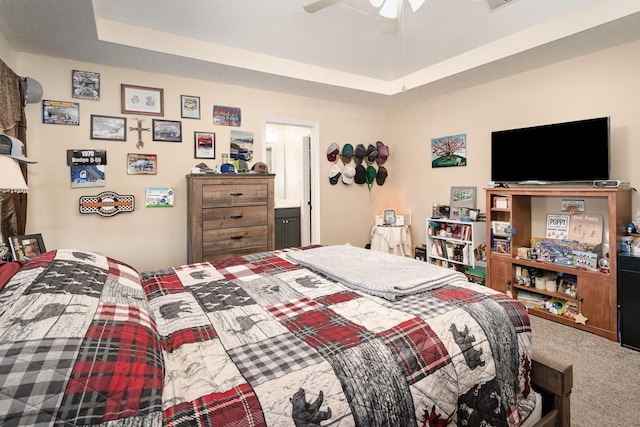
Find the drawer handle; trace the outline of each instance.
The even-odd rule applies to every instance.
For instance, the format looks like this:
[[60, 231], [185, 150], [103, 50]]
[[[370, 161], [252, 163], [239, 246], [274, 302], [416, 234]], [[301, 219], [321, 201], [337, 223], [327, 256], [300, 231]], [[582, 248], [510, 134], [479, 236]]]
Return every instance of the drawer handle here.
[[243, 215], [233, 215], [235, 216], [230, 216], [231, 219], [239, 219], [243, 218]]
[[230, 238], [233, 240], [239, 240], [243, 238], [243, 236], [234, 236]]
[[241, 196], [244, 194], [242, 193], [232, 193], [229, 195], [234, 196]]

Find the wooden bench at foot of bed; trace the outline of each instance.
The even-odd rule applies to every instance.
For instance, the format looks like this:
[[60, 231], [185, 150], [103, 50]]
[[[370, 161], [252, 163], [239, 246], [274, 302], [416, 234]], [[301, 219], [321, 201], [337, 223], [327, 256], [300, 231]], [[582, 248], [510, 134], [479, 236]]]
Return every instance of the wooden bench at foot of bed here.
[[573, 369], [572, 364], [560, 359], [552, 357], [549, 354], [533, 350], [532, 377], [532, 384], [536, 391], [540, 393], [543, 397], [542, 419], [534, 427], [570, 427], [570, 396], [573, 384]]

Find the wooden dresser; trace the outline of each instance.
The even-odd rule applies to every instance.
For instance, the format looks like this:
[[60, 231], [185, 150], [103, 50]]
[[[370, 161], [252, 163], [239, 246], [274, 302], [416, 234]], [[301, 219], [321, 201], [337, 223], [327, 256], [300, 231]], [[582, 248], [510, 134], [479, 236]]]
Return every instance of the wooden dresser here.
[[274, 174], [259, 174], [217, 175], [187, 175], [187, 201], [188, 251], [187, 262], [192, 263], [208, 261], [235, 256], [273, 250], [275, 241]]

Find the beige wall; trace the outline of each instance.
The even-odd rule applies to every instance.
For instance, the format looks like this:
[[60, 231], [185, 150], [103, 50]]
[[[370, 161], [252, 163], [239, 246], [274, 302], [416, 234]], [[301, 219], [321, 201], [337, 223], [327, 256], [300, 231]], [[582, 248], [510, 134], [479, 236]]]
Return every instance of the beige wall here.
[[[640, 91], [640, 41], [475, 87], [399, 109], [388, 111], [174, 77], [19, 53], [14, 70], [21, 75], [29, 75], [42, 83], [46, 99], [71, 100], [70, 78], [72, 69], [101, 72], [101, 102], [80, 100], [81, 126], [42, 125], [40, 105], [28, 105], [30, 155], [41, 162], [30, 167], [30, 201], [27, 231], [42, 233], [49, 248], [71, 247], [97, 251], [123, 260], [142, 270], [181, 264], [186, 261], [186, 236], [185, 175], [198, 160], [193, 159], [192, 131], [216, 131], [217, 154], [227, 149], [230, 128], [212, 126], [211, 107], [214, 103], [242, 107], [242, 130], [254, 131], [257, 155], [262, 151], [261, 123], [265, 116], [316, 122], [320, 127], [321, 244], [349, 243], [360, 246], [367, 244], [374, 215], [386, 207], [394, 207], [401, 212], [411, 212], [413, 217], [412, 234], [415, 243], [425, 242], [425, 222], [433, 202], [448, 204], [450, 185], [478, 186], [478, 206], [484, 211], [484, 188], [489, 180], [489, 143], [492, 130], [611, 115], [612, 133], [612, 177], [639, 184], [640, 172], [638, 168], [640, 127], [637, 96]], [[121, 83], [165, 88], [165, 119], [180, 120], [179, 95], [200, 95], [203, 109], [201, 120], [183, 120], [184, 141], [180, 144], [152, 142], [149, 134], [145, 133], [145, 153], [158, 153], [158, 174], [154, 176], [127, 176], [125, 161], [127, 152], [135, 152], [136, 135], [129, 132], [127, 143], [89, 140], [89, 118], [91, 114], [121, 116], [119, 88]], [[328, 185], [326, 149], [331, 142], [357, 144], [374, 142], [379, 139], [389, 145], [391, 154], [387, 163], [389, 178], [383, 187], [374, 186], [371, 193], [361, 186]], [[108, 150], [107, 187], [91, 189], [71, 189], [65, 158], [66, 149], [103, 148]], [[83, 195], [96, 194], [105, 190], [136, 195], [137, 211], [107, 218], [78, 214], [78, 198]], [[468, 167], [431, 169], [429, 147], [431, 138], [466, 132]], [[145, 186], [172, 186], [176, 188], [175, 208], [146, 210], [144, 203]], [[523, 167], [580, 167], [565, 159], [550, 159], [548, 165], [530, 165], [514, 153], [514, 161], [522, 162]], [[634, 213], [640, 206], [638, 196], [633, 194]]]
[[[484, 189], [490, 180], [490, 131], [603, 116], [611, 116], [611, 174], [613, 179], [627, 180], [640, 187], [640, 112], [638, 97], [640, 93], [640, 42], [635, 42], [489, 83], [391, 112], [389, 134], [393, 136], [389, 141], [392, 146], [399, 146], [398, 141], [402, 141], [402, 150], [391, 150], [396, 165], [393, 177], [399, 184], [397, 198], [414, 213], [412, 231], [414, 243], [425, 242], [426, 222], [432, 203], [448, 204], [451, 186], [478, 186], [478, 206], [484, 212]], [[432, 137], [467, 133], [468, 166], [431, 169], [428, 146]], [[571, 159], [554, 159], [552, 148], [541, 143], [540, 150], [549, 150], [549, 162], [544, 165], [530, 164], [514, 150], [514, 161], [520, 162], [523, 168], [581, 167], [571, 163]], [[640, 208], [640, 195], [633, 193], [633, 214]]]
[[[141, 271], [186, 263], [186, 213], [185, 176], [200, 159], [193, 159], [193, 131], [211, 131], [216, 133], [216, 161], [204, 161], [211, 166], [220, 162], [220, 153], [229, 151], [230, 129], [254, 131], [256, 160], [260, 160], [263, 142], [262, 125], [265, 117], [318, 122], [320, 131], [320, 151], [324, 153], [331, 142], [369, 142], [385, 138], [387, 114], [385, 110], [343, 104], [168, 76], [141, 72], [29, 54], [18, 53], [16, 73], [33, 77], [43, 85], [45, 99], [80, 102], [80, 126], [42, 124], [40, 103], [27, 105], [29, 155], [40, 162], [29, 167], [30, 183], [27, 233], [43, 233], [47, 248], [77, 248], [95, 251], [124, 260]], [[90, 140], [90, 115], [97, 114], [129, 118], [128, 125], [134, 125], [131, 115], [120, 114], [120, 83], [164, 88], [165, 120], [182, 120], [183, 143], [153, 142], [149, 131], [143, 134], [144, 150], [136, 150], [137, 132], [128, 132], [126, 142]], [[328, 185], [329, 164], [322, 153], [320, 168], [321, 235], [319, 241], [329, 244], [346, 243], [362, 246], [367, 243], [373, 217], [383, 193], [392, 191], [390, 186], [379, 187], [371, 194], [361, 186], [338, 188]], [[66, 149], [107, 149], [107, 187], [71, 189], [69, 168], [66, 164]], [[131, 213], [122, 213], [108, 218], [79, 214], [78, 203], [81, 196], [94, 195], [107, 190], [136, 197], [136, 210]], [[71, 73], [75, 69], [101, 73], [101, 101], [77, 100], [71, 97]], [[158, 175], [126, 175], [126, 155], [138, 152], [158, 155]], [[174, 208], [144, 208], [144, 198], [146, 186], [172, 186], [176, 191]], [[213, 126], [211, 107], [215, 104], [241, 107], [243, 125], [239, 128]], [[201, 120], [180, 119], [179, 103], [180, 94], [201, 96]], [[152, 127], [152, 117], [147, 117], [144, 127]]]

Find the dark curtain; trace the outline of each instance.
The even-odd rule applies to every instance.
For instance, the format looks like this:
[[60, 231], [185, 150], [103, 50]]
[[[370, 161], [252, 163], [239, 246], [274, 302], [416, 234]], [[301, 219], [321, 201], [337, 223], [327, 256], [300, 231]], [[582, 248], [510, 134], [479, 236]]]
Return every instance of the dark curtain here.
[[[5, 134], [20, 139], [27, 148], [26, 129], [26, 118], [24, 108], [23, 96], [21, 92], [20, 77], [0, 59], [0, 131]], [[5, 243], [9, 236], [24, 235], [26, 227], [27, 205], [27, 195], [23, 193], [0, 193], [0, 234], [1, 242]], [[27, 179], [27, 170], [25, 164], [19, 163], [26, 181]]]

